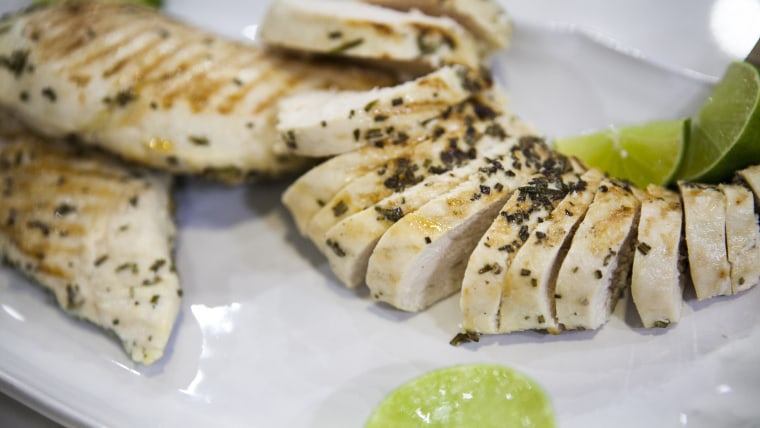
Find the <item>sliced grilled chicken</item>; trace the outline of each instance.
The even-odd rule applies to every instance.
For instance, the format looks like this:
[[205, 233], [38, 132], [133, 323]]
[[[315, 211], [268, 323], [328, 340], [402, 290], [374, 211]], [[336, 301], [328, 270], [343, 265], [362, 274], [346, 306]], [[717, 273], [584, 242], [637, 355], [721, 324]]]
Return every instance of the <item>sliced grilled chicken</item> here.
[[511, 144], [507, 144], [503, 155], [495, 158], [493, 167], [480, 170], [467, 181], [454, 189], [429, 201], [391, 226], [380, 239], [369, 260], [366, 282], [374, 299], [388, 303], [397, 308], [407, 311], [420, 311], [459, 289], [469, 255], [513, 190], [535, 173], [548, 166], [555, 167], [561, 163], [556, 162], [549, 148], [539, 138], [528, 136], [511, 139]]
[[453, 169], [443, 168], [418, 183], [403, 190], [392, 194], [373, 205], [340, 221], [326, 232], [324, 239], [341, 251], [328, 251], [326, 254], [332, 270], [339, 279], [347, 286], [354, 287], [364, 283], [369, 258], [380, 237], [395, 223], [406, 215], [415, 211], [422, 205], [440, 195], [450, 191], [483, 168], [493, 167], [493, 162], [489, 157], [489, 152], [499, 156], [503, 151], [500, 140], [490, 139], [477, 148], [482, 156], [473, 162], [466, 162], [461, 166]]
[[484, 89], [485, 82], [464, 66], [448, 66], [412, 81], [394, 87], [378, 88], [367, 91], [314, 91], [295, 95], [280, 101], [277, 127], [282, 137], [281, 143], [275, 146], [277, 152], [317, 157], [334, 155], [347, 152], [384, 138], [389, 132], [401, 138], [421, 123], [436, 117], [448, 108], [465, 100], [475, 92]]
[[512, 23], [507, 13], [496, 0], [481, 0], [477, 1], [459, 0], [361, 0], [368, 3], [404, 11], [409, 11], [413, 9], [417, 9], [428, 15], [437, 16], [447, 16], [454, 19], [472, 33], [490, 49], [501, 49], [508, 46], [511, 38], [512, 30]]
[[309, 53], [335, 55], [375, 61], [386, 66], [402, 65], [410, 71], [431, 70], [447, 64], [461, 64], [475, 69], [479, 67], [481, 60], [477, 44], [472, 35], [455, 21], [445, 17], [431, 17], [416, 11], [406, 13], [358, 2], [327, 0], [316, 2], [308, 0], [276, 0], [270, 6], [260, 27], [260, 37], [267, 45]]
[[736, 172], [740, 180], [746, 183], [754, 193], [755, 197], [756, 204], [760, 203], [760, 165], [756, 165]]
[[726, 244], [728, 260], [731, 268], [730, 276], [732, 293], [737, 293], [748, 289], [760, 282], [760, 229], [758, 229], [758, 219], [756, 214], [752, 192], [742, 185], [720, 185], [719, 188], [723, 193], [726, 199]]
[[423, 181], [426, 177], [450, 170], [475, 158], [477, 154], [477, 144], [471, 144], [457, 137], [444, 134], [434, 140], [416, 145], [408, 152], [381, 165], [364, 175], [355, 179], [344, 187], [322, 208], [311, 219], [306, 230], [307, 234], [325, 254], [329, 248], [339, 256], [345, 252], [338, 242], [324, 239], [326, 232], [340, 221], [369, 207], [391, 194], [400, 192]]
[[504, 110], [507, 101], [498, 90], [491, 90], [477, 95], [443, 113], [439, 117], [427, 122], [417, 131], [410, 131], [406, 138], [401, 138], [396, 134], [392, 133], [376, 143], [348, 153], [332, 158], [307, 172], [298, 179], [285, 191], [282, 200], [293, 216], [298, 229], [305, 235], [311, 218], [332, 199], [336, 193], [351, 181], [395, 158], [402, 156], [418, 144], [440, 138], [445, 134], [464, 137], [469, 140], [473, 140], [484, 134], [499, 138], [508, 135], [524, 135], [534, 131], [530, 126], [515, 116], [507, 114]]
[[517, 252], [529, 238], [535, 228], [547, 218], [553, 209], [563, 198], [579, 179], [577, 172], [573, 171], [557, 176], [547, 176], [543, 174], [536, 174], [514, 192], [500, 211], [498, 216], [480, 240], [469, 258], [462, 285], [460, 304], [463, 316], [462, 328], [466, 331], [482, 333], [498, 333], [498, 317], [506, 275]]
[[172, 243], [175, 231], [170, 211], [170, 179], [167, 175], [128, 168], [119, 162], [99, 154], [86, 154], [63, 143], [48, 144], [28, 135], [21, 134], [0, 140], [0, 178], [3, 188], [0, 218], [0, 256], [52, 292], [60, 306], [72, 316], [86, 320], [115, 333], [132, 359], [139, 363], [150, 364], [161, 358], [178, 314], [181, 292], [172, 257]]
[[678, 194], [659, 186], [651, 185], [641, 195], [641, 213], [639, 221], [636, 248], [633, 262], [630, 285], [632, 298], [643, 325], [645, 328], [665, 327], [680, 320], [684, 285], [687, 276], [685, 270], [685, 259], [682, 254], [683, 216], [682, 206]]
[[557, 320], [563, 329], [596, 329], [606, 323], [616, 302], [627, 285], [628, 277], [632, 263], [636, 232], [640, 211], [640, 203], [631, 188], [613, 179], [604, 178], [601, 183], [597, 192], [574, 236], [557, 276], [555, 292], [556, 312]]
[[730, 265], [728, 259], [726, 243], [726, 198], [717, 186], [678, 182], [679, 188], [681, 194], [684, 214], [684, 226], [690, 274], [698, 300], [702, 300], [721, 295], [730, 295], [732, 291], [730, 275]]
[[0, 57], [6, 66], [0, 68], [0, 105], [11, 109], [30, 126], [50, 137], [76, 136], [87, 144], [97, 145], [132, 161], [179, 173], [204, 174], [231, 182], [303, 170], [311, 161], [274, 153], [273, 145], [280, 140], [276, 127], [276, 101], [281, 97], [307, 90], [335, 88], [354, 90], [364, 90], [392, 83], [391, 79], [380, 73], [343, 66], [331, 66], [296, 60], [268, 52], [259, 47], [228, 41], [169, 19], [148, 8], [120, 3], [73, 1], [40, 8], [4, 18], [0, 23]]
[[556, 299], [561, 298], [555, 291], [557, 275], [570, 245], [572, 238], [594, 197], [604, 176], [598, 169], [590, 169], [583, 174], [578, 182], [574, 184], [566, 196], [543, 222], [537, 225], [534, 231], [516, 254], [506, 273], [502, 287], [502, 295], [498, 313], [496, 328], [498, 332], [509, 332], [533, 329], [545, 330], [553, 334], [559, 333], [560, 328], [556, 318]]

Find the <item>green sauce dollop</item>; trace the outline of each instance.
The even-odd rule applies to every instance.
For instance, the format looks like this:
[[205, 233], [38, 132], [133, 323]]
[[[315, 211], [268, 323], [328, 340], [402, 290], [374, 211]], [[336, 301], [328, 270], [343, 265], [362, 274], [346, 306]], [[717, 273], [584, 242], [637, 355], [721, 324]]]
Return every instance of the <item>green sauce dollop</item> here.
[[489, 428], [519, 427], [552, 428], [556, 427], [554, 410], [546, 394], [533, 380], [514, 370], [496, 364], [472, 364], [439, 369], [416, 378], [403, 385], [388, 395], [376, 409], [364, 428], [465, 427]]

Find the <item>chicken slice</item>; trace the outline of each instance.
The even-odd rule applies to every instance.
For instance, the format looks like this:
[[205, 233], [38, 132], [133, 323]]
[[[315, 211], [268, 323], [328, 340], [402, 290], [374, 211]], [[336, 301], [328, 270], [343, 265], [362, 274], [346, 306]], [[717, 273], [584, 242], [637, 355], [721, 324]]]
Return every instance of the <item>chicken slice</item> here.
[[403, 156], [418, 144], [440, 138], [445, 134], [460, 136], [473, 141], [483, 134], [501, 138], [510, 135], [523, 135], [533, 132], [532, 128], [518, 117], [505, 113], [506, 100], [498, 90], [491, 90], [479, 94], [447, 110], [438, 117], [425, 123], [419, 130], [410, 131], [406, 137], [399, 139], [397, 134], [391, 134], [369, 146], [337, 156], [310, 170], [295, 181], [283, 194], [282, 201], [292, 214], [300, 232], [305, 235], [309, 223], [315, 214], [321, 209], [344, 187], [351, 181], [395, 158]]
[[3, 194], [0, 206], [0, 253], [8, 264], [15, 267], [53, 293], [58, 303], [68, 314], [88, 321], [114, 333], [135, 362], [151, 364], [163, 355], [179, 310], [181, 292], [172, 256], [172, 244], [175, 230], [171, 214], [170, 178], [166, 175], [130, 168], [119, 162], [99, 154], [87, 154], [60, 141], [50, 144], [28, 134], [18, 134], [0, 141], [0, 180], [3, 184]]
[[690, 272], [691, 279], [698, 299], [702, 300], [721, 295], [730, 295], [732, 291], [729, 265], [726, 243], [726, 198], [717, 186], [683, 182], [678, 182], [679, 188], [681, 194], [684, 214], [684, 226]]
[[451, 190], [482, 168], [493, 167], [494, 161], [490, 159], [489, 153], [499, 154], [504, 150], [497, 140], [489, 140], [477, 148], [483, 155], [476, 160], [466, 163], [462, 166], [430, 175], [420, 182], [399, 192], [391, 194], [375, 204], [340, 221], [327, 231], [323, 240], [342, 250], [338, 252], [328, 250], [326, 254], [332, 270], [339, 279], [348, 287], [355, 287], [365, 282], [369, 258], [379, 239], [393, 224], [408, 214], [412, 213], [428, 201]]
[[291, 96], [280, 101], [277, 128], [282, 137], [280, 143], [274, 147], [277, 152], [317, 157], [334, 155], [350, 151], [368, 144], [386, 136], [388, 128], [398, 139], [426, 121], [468, 98], [475, 92], [484, 89], [487, 83], [463, 66], [447, 66], [415, 80], [391, 87], [373, 89], [369, 91], [312, 91]]
[[477, 154], [477, 144], [472, 145], [461, 139], [444, 134], [433, 141], [418, 144], [410, 151], [381, 165], [375, 170], [355, 179], [344, 187], [322, 208], [311, 219], [306, 230], [307, 234], [323, 253], [331, 251], [337, 255], [346, 253], [338, 242], [324, 239], [326, 232], [340, 221], [369, 207], [393, 193], [399, 193], [423, 181], [426, 177], [450, 170], [475, 158]]
[[85, 143], [99, 146], [132, 161], [177, 173], [203, 174], [230, 182], [280, 175], [303, 170], [314, 162], [306, 159], [275, 154], [273, 147], [280, 139], [276, 129], [277, 99], [306, 90], [330, 89], [365, 90], [394, 83], [386, 74], [342, 65], [330, 65], [291, 59], [256, 46], [229, 41], [162, 16], [151, 8], [121, 3], [73, 1], [59, 3], [4, 17], [0, 23], [0, 63], [8, 65], [0, 68], [0, 105], [10, 109], [37, 131], [51, 137], [76, 136]]
[[678, 194], [659, 186], [651, 185], [641, 195], [641, 213], [639, 221], [636, 248], [633, 262], [630, 287], [632, 298], [643, 325], [645, 328], [665, 327], [680, 320], [684, 285], [687, 277], [682, 248], [683, 224], [682, 206]]
[[732, 293], [737, 293], [753, 287], [760, 281], [760, 229], [758, 229], [758, 219], [756, 214], [752, 192], [742, 185], [719, 185], [719, 189], [723, 192], [726, 199], [726, 243], [728, 260], [731, 268], [730, 276]]
[[373, 61], [386, 66], [403, 66], [410, 71], [431, 70], [447, 64], [461, 64], [475, 69], [480, 66], [481, 60], [477, 43], [471, 34], [451, 18], [427, 16], [415, 10], [407, 13], [358, 2], [327, 0], [316, 2], [308, 0], [276, 0], [270, 6], [260, 27], [260, 37], [267, 45], [310, 53], [335, 55]]
[[507, 13], [496, 0], [480, 0], [475, 2], [466, 0], [361, 0], [367, 3], [407, 11], [417, 9], [428, 15], [437, 16], [447, 16], [457, 21], [469, 31], [474, 34], [476, 38], [484, 43], [489, 50], [493, 50], [506, 48], [509, 44], [512, 32], [512, 23]]
[[601, 183], [597, 192], [574, 236], [557, 276], [555, 292], [556, 312], [557, 320], [562, 328], [570, 330], [575, 329], [596, 329], [606, 323], [617, 301], [627, 285], [628, 277], [633, 259], [636, 233], [640, 211], [640, 203], [630, 187], [612, 179], [604, 178]]
[[[578, 181], [572, 184], [567, 194], [543, 221], [537, 225], [526, 241], [515, 254], [501, 284], [501, 298], [496, 317], [495, 332], [503, 333], [533, 329], [545, 330], [553, 334], [559, 333], [559, 325], [556, 319], [555, 290], [557, 276], [574, 234], [593, 199], [604, 175], [597, 169], [590, 169], [583, 174]], [[464, 321], [463, 327], [476, 324]]]
[[755, 165], [736, 172], [740, 180], [746, 183], [753, 192], [755, 196], [756, 205], [760, 203], [760, 165]]
[[538, 225], [546, 219], [552, 210], [574, 186], [579, 177], [573, 170], [558, 176], [547, 176], [543, 174], [536, 174], [514, 192], [500, 211], [498, 216], [480, 240], [469, 258], [462, 285], [460, 304], [463, 316], [462, 328], [466, 331], [482, 333], [498, 333], [498, 317], [505, 277], [516, 253]]
[[366, 282], [374, 299], [388, 303], [397, 308], [407, 311], [420, 311], [455, 292], [460, 288], [467, 260], [473, 249], [513, 190], [535, 173], [548, 166], [554, 167], [560, 164], [554, 161], [553, 153], [540, 138], [529, 136], [510, 139], [502, 155], [492, 159], [499, 162], [492, 167], [480, 170], [466, 181], [451, 191], [429, 201], [391, 226], [380, 239], [369, 260]]

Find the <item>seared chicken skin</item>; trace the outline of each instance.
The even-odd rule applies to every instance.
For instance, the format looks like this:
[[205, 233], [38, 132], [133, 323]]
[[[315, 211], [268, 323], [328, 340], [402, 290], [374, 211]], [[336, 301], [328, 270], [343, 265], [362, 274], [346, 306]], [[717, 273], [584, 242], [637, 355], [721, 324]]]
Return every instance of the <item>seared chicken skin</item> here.
[[276, 127], [277, 99], [306, 90], [329, 89], [364, 90], [393, 83], [385, 74], [343, 66], [332, 66], [291, 59], [268, 52], [259, 47], [229, 41], [162, 16], [150, 8], [121, 3], [70, 1], [11, 15], [0, 20], [0, 105], [11, 109], [32, 128], [50, 137], [77, 135], [85, 143], [99, 146], [130, 160], [177, 173], [204, 174], [232, 182], [253, 178], [272, 176], [303, 170], [311, 162], [291, 156], [277, 156], [272, 147], [280, 140]]
[[678, 194], [658, 186], [650, 185], [641, 195], [641, 213], [631, 277], [631, 296], [643, 324], [645, 328], [665, 327], [680, 320], [683, 298], [683, 290], [687, 276], [682, 249], [683, 221], [682, 206]]
[[390, 9], [352, 1], [322, 0], [318, 2], [307, 0], [274, 0], [270, 6], [260, 27], [260, 38], [268, 45], [306, 53], [339, 56], [371, 61], [376, 64], [396, 69], [402, 68], [413, 73], [422, 71], [427, 72], [448, 64], [461, 64], [477, 70], [481, 64], [481, 58], [477, 43], [472, 35], [454, 20], [446, 17], [431, 17], [416, 11], [405, 13]]
[[120, 162], [101, 154], [87, 154], [60, 141], [50, 144], [28, 134], [0, 136], [0, 181], [3, 187], [0, 202], [0, 253], [8, 264], [17, 268], [52, 292], [60, 306], [71, 315], [91, 322], [114, 333], [135, 362], [150, 364], [161, 358], [178, 314], [181, 292], [172, 257], [172, 246], [175, 229], [171, 215], [170, 178], [165, 175], [128, 167]]

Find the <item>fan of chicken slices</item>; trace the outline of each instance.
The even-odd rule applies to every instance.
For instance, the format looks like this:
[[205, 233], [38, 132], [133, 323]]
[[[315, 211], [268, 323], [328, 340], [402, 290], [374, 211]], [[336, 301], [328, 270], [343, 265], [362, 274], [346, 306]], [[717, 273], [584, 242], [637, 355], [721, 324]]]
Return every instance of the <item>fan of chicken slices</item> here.
[[[262, 26], [262, 38], [273, 46], [318, 55], [339, 56], [427, 74], [393, 87], [364, 91], [324, 91], [303, 93], [280, 101], [278, 128], [283, 140], [275, 150], [307, 156], [336, 156], [299, 178], [282, 197], [301, 231], [325, 254], [336, 277], [349, 288], [367, 284], [373, 298], [405, 311], [420, 311], [461, 289], [462, 329], [469, 335], [535, 330], [551, 331], [597, 329], [606, 323], [618, 299], [629, 291], [645, 327], [664, 327], [680, 319], [684, 285], [692, 278], [698, 299], [741, 292], [760, 282], [760, 248], [754, 198], [746, 184], [702, 185], [681, 182], [678, 193], [655, 185], [641, 190], [552, 151], [534, 130], [510, 113], [483, 65], [489, 53], [509, 44], [510, 21], [496, 2], [484, 1], [471, 8], [460, 2], [366, 0], [355, 2], [280, 0], [273, 4]], [[758, 186], [756, 170], [741, 171], [742, 183]], [[299, 22], [299, 26], [285, 26], [283, 22]], [[440, 43], [429, 42], [433, 33]]]

